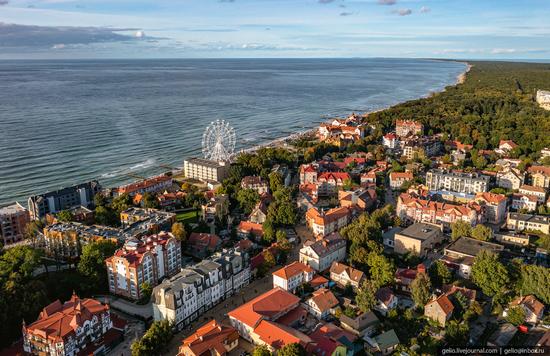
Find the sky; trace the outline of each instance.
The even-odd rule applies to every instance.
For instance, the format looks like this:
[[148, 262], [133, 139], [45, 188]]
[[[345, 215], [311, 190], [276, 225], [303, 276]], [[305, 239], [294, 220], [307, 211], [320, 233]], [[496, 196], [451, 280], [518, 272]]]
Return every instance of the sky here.
[[81, 58], [226, 58], [251, 57], [403, 57], [478, 59], [550, 59], [550, 0], [148, 0], [0, 0], [0, 59]]

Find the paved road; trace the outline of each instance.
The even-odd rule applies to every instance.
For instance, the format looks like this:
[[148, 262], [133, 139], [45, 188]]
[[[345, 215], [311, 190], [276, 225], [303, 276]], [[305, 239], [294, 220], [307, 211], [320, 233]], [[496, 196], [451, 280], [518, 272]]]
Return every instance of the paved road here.
[[109, 303], [114, 309], [119, 310], [127, 314], [140, 316], [147, 319], [153, 316], [153, 310], [151, 302], [145, 305], [138, 305], [130, 302], [123, 299], [108, 295], [109, 296], [94, 296], [99, 300], [106, 303]]

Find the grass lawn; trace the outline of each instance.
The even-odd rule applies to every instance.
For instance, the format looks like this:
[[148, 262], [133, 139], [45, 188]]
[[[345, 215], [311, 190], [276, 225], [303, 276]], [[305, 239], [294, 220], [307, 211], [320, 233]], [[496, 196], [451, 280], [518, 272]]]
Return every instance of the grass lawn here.
[[182, 222], [180, 223], [188, 224], [197, 223], [198, 219], [198, 210], [191, 210], [193, 211], [188, 211], [180, 213], [179, 212], [176, 216], [177, 222]]

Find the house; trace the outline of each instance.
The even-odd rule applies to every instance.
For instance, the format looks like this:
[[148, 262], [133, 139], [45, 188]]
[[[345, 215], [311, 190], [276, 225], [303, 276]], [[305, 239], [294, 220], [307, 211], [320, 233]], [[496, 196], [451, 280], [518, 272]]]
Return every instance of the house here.
[[250, 221], [241, 221], [238, 226], [237, 229], [237, 233], [239, 237], [243, 238], [247, 238], [252, 235], [256, 240], [260, 240], [262, 238], [263, 234], [263, 225], [258, 223], [254, 223]]
[[477, 291], [473, 289], [471, 289], [464, 287], [460, 287], [456, 285], [443, 285], [442, 287], [442, 291], [447, 297], [451, 297], [451, 298], [457, 293], [459, 293], [468, 300], [468, 303], [471, 304], [476, 300], [477, 295]]
[[74, 292], [70, 299], [63, 304], [58, 299], [44, 308], [40, 313], [37, 320], [29, 325], [23, 324], [22, 330], [23, 334], [23, 348], [25, 353], [39, 355], [45, 354], [70, 356], [80, 354], [101, 354], [108, 351], [114, 342], [123, 337], [124, 332], [115, 328], [114, 321], [116, 317], [112, 317], [109, 306], [94, 299], [80, 299]]
[[506, 224], [506, 228], [512, 230], [521, 231], [528, 230], [539, 231], [545, 234], [550, 234], [550, 217], [546, 216], [530, 214], [508, 213], [507, 218]]
[[298, 261], [296, 261], [272, 273], [273, 281], [273, 288], [278, 287], [287, 291], [293, 292], [300, 286], [305, 283], [310, 282], [313, 278], [315, 272], [311, 267]]
[[341, 207], [356, 208], [363, 210], [368, 210], [374, 207], [377, 201], [377, 197], [376, 190], [372, 188], [365, 189], [361, 188], [353, 191], [344, 191], [342, 190], [338, 192], [338, 196], [339, 202]]
[[511, 140], [500, 140], [498, 149], [495, 149], [495, 152], [502, 155], [505, 155], [509, 153], [514, 149], [518, 147], [516, 143]]
[[517, 210], [524, 210], [528, 212], [532, 212], [536, 210], [538, 204], [538, 200], [536, 196], [530, 195], [526, 195], [518, 193], [514, 193], [512, 196], [512, 203], [511, 208]]
[[446, 322], [451, 318], [454, 308], [454, 306], [446, 294], [445, 294], [433, 299], [425, 305], [424, 310], [424, 315], [432, 320], [438, 322], [440, 326], [445, 327]]
[[342, 263], [336, 261], [332, 263], [330, 270], [330, 279], [341, 287], [346, 287], [344, 286], [350, 285], [355, 288], [359, 288], [359, 287], [366, 277], [364, 272], [346, 265]]
[[351, 181], [351, 178], [349, 174], [345, 172], [323, 172], [318, 174], [317, 181], [317, 190], [319, 196], [332, 196], [337, 194], [337, 191], [343, 187], [345, 183]]
[[518, 170], [514, 168], [507, 168], [503, 170], [496, 173], [496, 185], [499, 187], [512, 190], [517, 190], [524, 182], [525, 177], [524, 173], [523, 173]]
[[348, 316], [343, 313], [340, 317], [340, 325], [343, 329], [348, 331], [362, 338], [365, 336], [369, 337], [376, 333], [380, 325], [380, 321], [376, 315], [373, 311], [362, 312], [355, 308], [356, 313], [354, 318]]
[[310, 314], [314, 316], [318, 319], [325, 319], [328, 315], [333, 313], [335, 307], [339, 304], [338, 300], [331, 291], [325, 288], [321, 288], [316, 291], [314, 291], [312, 297], [306, 301], [306, 306]]
[[235, 328], [229, 326], [221, 325], [214, 319], [201, 326], [191, 335], [183, 340], [182, 344], [179, 349], [178, 356], [196, 356], [211, 355], [224, 356], [237, 347], [238, 345], [239, 334]]
[[549, 188], [550, 186], [550, 166], [531, 166], [527, 170], [531, 178], [531, 184], [536, 187]]
[[376, 336], [371, 339], [367, 339], [367, 342], [372, 341], [371, 347], [373, 345], [374, 350], [379, 352], [385, 355], [392, 354], [397, 346], [400, 344], [399, 339], [393, 328], [391, 330], [383, 332], [382, 334]]
[[426, 273], [426, 268], [424, 264], [419, 264], [416, 269], [408, 268], [397, 268], [395, 275], [396, 291], [401, 294], [410, 295], [411, 291], [410, 286], [412, 282], [416, 277], [418, 273]]
[[[544, 304], [539, 301], [534, 295], [528, 295], [514, 299], [509, 305], [510, 308], [520, 306], [524, 310], [525, 314], [525, 321], [528, 323], [535, 324], [539, 322], [543, 318], [545, 309]], [[506, 310], [503, 315], [505, 316], [507, 315]]]
[[427, 223], [416, 223], [401, 231], [396, 233], [394, 237], [394, 252], [400, 254], [411, 253], [422, 257], [431, 251], [432, 251], [435, 246], [441, 243], [444, 237], [441, 226]]
[[506, 196], [502, 194], [498, 194], [487, 192], [481, 192], [476, 194], [475, 201], [484, 208], [484, 212], [485, 220], [489, 223], [496, 224], [500, 224], [504, 222], [506, 215], [507, 200]]
[[245, 176], [241, 181], [241, 188], [244, 189], [249, 189], [254, 190], [260, 195], [268, 192], [269, 188], [268, 183], [259, 176]]
[[337, 207], [329, 210], [325, 212], [316, 208], [310, 208], [306, 213], [306, 223], [316, 236], [325, 236], [334, 232], [335, 232], [344, 227], [350, 222], [351, 212], [348, 207]]
[[329, 268], [335, 261], [339, 262], [344, 260], [346, 256], [346, 241], [339, 233], [335, 232], [314, 242], [310, 241], [306, 241], [299, 252], [299, 261], [310, 266], [317, 271], [323, 271]]
[[408, 120], [397, 120], [395, 125], [396, 131], [397, 136], [402, 137], [411, 136], [422, 135], [424, 129], [424, 125], [418, 121]]
[[376, 168], [371, 170], [366, 173], [361, 174], [360, 179], [360, 183], [362, 187], [365, 187], [370, 185], [371, 184], [376, 185], [377, 180], [377, 176], [376, 173], [380, 171]]
[[384, 135], [382, 139], [382, 145], [390, 149], [395, 149], [397, 146], [398, 148], [399, 141], [398, 137], [396, 134], [392, 133], [387, 133], [389, 134]]
[[412, 172], [391, 172], [389, 175], [389, 180], [390, 188], [393, 189], [399, 189], [406, 182], [411, 181], [415, 178], [414, 177]]
[[353, 353], [356, 346], [354, 343], [357, 338], [352, 334], [343, 330], [332, 323], [327, 323], [325, 324], [319, 324], [309, 336], [313, 342], [306, 347], [307, 355], [330, 356], [345, 356]]
[[217, 235], [205, 233], [200, 233], [194, 232], [190, 234], [186, 244], [187, 244], [187, 248], [190, 254], [198, 258], [203, 258], [216, 251], [221, 247], [221, 239]]
[[267, 217], [267, 204], [264, 200], [260, 200], [256, 205], [252, 211], [249, 216], [249, 221], [253, 223], [259, 224], [263, 224], [266, 221]]
[[398, 298], [389, 287], [384, 287], [379, 289], [375, 294], [376, 299], [378, 303], [373, 307], [385, 316], [391, 310], [397, 307], [398, 303]]
[[541, 187], [528, 185], [521, 185], [519, 189], [519, 193], [527, 195], [535, 196], [537, 199], [539, 203], [544, 203], [546, 199], [546, 195], [547, 193], [546, 189]]
[[444, 255], [441, 259], [446, 265], [456, 270], [461, 278], [469, 278], [470, 276], [475, 256], [482, 250], [490, 251], [498, 254], [504, 250], [504, 246], [494, 243], [482, 241], [466, 237], [461, 237], [450, 243], [444, 250]]
[[207, 202], [201, 206], [201, 210], [204, 221], [211, 222], [215, 221], [216, 217], [219, 221], [220, 220], [229, 213], [229, 199], [227, 194], [219, 194], [209, 198]]

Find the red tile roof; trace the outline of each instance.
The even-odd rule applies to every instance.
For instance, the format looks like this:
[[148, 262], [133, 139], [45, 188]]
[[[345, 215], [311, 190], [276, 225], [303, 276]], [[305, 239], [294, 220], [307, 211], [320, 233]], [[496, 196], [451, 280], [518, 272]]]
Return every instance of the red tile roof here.
[[238, 230], [240, 232], [247, 233], [251, 233], [256, 236], [263, 236], [263, 226], [262, 224], [254, 223], [250, 221], [242, 221], [239, 223]]
[[194, 334], [184, 339], [180, 348], [180, 354], [184, 354], [186, 348], [190, 350], [195, 355], [214, 354], [223, 355], [227, 354], [224, 344], [230, 344], [239, 338], [237, 330], [232, 327], [219, 324], [216, 320], [212, 320], [197, 329]]
[[312, 341], [308, 336], [290, 327], [277, 323], [265, 320], [262, 320], [254, 330], [254, 333], [257, 334], [262, 341], [277, 350], [288, 344], [295, 343], [299, 343], [304, 347]]
[[220, 243], [220, 238], [216, 235], [205, 233], [200, 233], [194, 232], [190, 234], [187, 243], [190, 245], [198, 247], [207, 248], [212, 251], [216, 249], [216, 248]]
[[476, 200], [482, 200], [490, 204], [497, 204], [497, 205], [507, 199], [505, 195], [487, 192], [480, 192], [476, 194]]
[[313, 269], [309, 266], [302, 263], [298, 261], [296, 261], [272, 273], [273, 275], [281, 278], [287, 280], [299, 274], [306, 273], [313, 273]]
[[550, 166], [532, 166], [528, 168], [528, 172], [532, 174], [537, 173], [538, 173], [542, 174], [546, 176], [550, 176]]
[[437, 303], [445, 315], [448, 315], [452, 313], [454, 309], [454, 307], [452, 303], [448, 298], [446, 294], [444, 294], [439, 297], [438, 298], [427, 303], [426, 306], [433, 303]]
[[310, 208], [306, 213], [306, 219], [309, 221], [313, 220], [314, 223], [318, 225], [327, 225], [342, 218], [342, 217], [346, 216], [350, 214], [350, 209], [347, 207], [337, 207], [324, 212], [319, 211], [317, 208]]
[[[151, 235], [142, 240], [133, 239], [128, 241], [123, 248], [116, 250], [113, 256], [107, 258], [106, 262], [111, 262], [114, 257], [125, 259], [128, 263], [130, 265], [135, 267], [140, 264], [144, 256], [149, 252], [155, 254], [155, 246], [161, 246], [164, 250], [168, 242], [176, 238], [170, 233], [166, 232], [162, 232], [155, 235]], [[133, 246], [128, 242], [134, 242]]]
[[336, 307], [339, 303], [337, 299], [331, 291], [325, 288], [322, 288], [312, 293], [314, 294], [310, 299], [317, 307], [322, 313], [332, 308]]
[[535, 315], [539, 316], [542, 312], [544, 309], [544, 304], [543, 304], [533, 295], [528, 295], [526, 296], [517, 298], [510, 303], [511, 306], [523, 305], [533, 312]]

